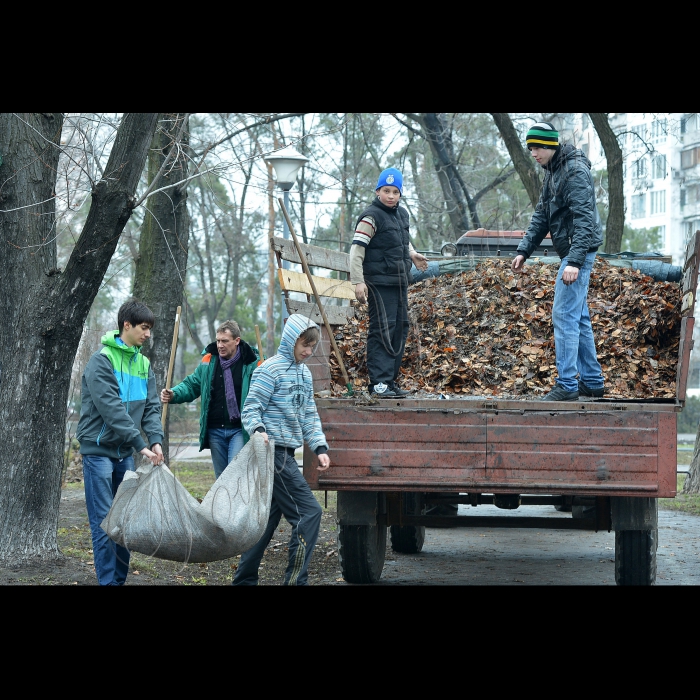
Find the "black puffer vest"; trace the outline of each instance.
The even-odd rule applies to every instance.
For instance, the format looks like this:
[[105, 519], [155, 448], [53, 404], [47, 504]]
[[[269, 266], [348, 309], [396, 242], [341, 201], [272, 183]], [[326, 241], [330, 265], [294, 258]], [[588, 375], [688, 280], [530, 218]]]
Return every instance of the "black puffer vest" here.
[[392, 208], [386, 206], [378, 198], [358, 217], [356, 227], [364, 216], [372, 216], [376, 225], [376, 231], [366, 249], [363, 265], [363, 275], [366, 282], [375, 285], [407, 285], [412, 281], [411, 268], [412, 263], [409, 254], [409, 216], [407, 211], [398, 205]]

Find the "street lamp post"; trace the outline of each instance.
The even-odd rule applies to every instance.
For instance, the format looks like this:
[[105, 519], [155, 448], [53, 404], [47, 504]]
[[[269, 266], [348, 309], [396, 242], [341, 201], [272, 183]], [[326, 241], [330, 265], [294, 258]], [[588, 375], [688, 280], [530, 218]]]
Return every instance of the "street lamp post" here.
[[[286, 147], [265, 157], [265, 161], [272, 165], [275, 175], [278, 188], [283, 191], [285, 209], [289, 212], [289, 193], [295, 182], [298, 171], [309, 159], [304, 156], [291, 147]], [[284, 299], [284, 294], [282, 291], [282, 331], [289, 314]], [[283, 217], [283, 235], [285, 239], [290, 239], [290, 231], [285, 217]], [[283, 260], [283, 268], [288, 269], [290, 265], [289, 261]]]

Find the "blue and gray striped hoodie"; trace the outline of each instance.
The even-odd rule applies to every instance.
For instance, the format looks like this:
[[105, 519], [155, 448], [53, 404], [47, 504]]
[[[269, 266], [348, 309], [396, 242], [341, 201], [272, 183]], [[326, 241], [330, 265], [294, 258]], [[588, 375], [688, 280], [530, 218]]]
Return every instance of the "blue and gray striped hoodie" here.
[[301, 314], [293, 314], [287, 319], [277, 354], [268, 359], [253, 371], [249, 392], [241, 416], [243, 426], [250, 435], [259, 427], [263, 427], [276, 446], [283, 446], [297, 449], [305, 441], [316, 454], [327, 451], [328, 447], [313, 396], [313, 384], [311, 372], [305, 364], [297, 362], [294, 357], [294, 346], [300, 335], [308, 328], [319, 326]]

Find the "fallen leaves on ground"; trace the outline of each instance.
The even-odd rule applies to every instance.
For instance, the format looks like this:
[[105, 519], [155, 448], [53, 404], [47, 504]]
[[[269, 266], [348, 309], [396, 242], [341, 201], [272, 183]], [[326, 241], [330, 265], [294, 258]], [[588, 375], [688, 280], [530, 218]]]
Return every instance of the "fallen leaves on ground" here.
[[[410, 328], [398, 383], [405, 389], [433, 394], [458, 394], [516, 398], [537, 398], [553, 388], [556, 375], [554, 340], [551, 315], [558, 264], [534, 263], [526, 265], [522, 274], [512, 273], [509, 260], [486, 259], [472, 271], [428, 279], [411, 286], [408, 293]], [[681, 288], [675, 283], [658, 281], [634, 269], [614, 266], [598, 257], [591, 274], [588, 303], [596, 346], [604, 377], [607, 397], [628, 399], [673, 398], [676, 393], [676, 373], [680, 335]], [[369, 384], [366, 366], [367, 305], [357, 305], [355, 318], [336, 330], [335, 338], [347, 372], [357, 392]], [[331, 352], [332, 396], [342, 396], [346, 390], [337, 360]]]

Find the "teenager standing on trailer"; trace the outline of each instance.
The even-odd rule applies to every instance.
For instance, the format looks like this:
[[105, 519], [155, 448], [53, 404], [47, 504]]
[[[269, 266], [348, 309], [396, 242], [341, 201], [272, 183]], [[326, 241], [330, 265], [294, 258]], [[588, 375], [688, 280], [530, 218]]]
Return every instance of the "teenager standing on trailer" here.
[[550, 122], [538, 122], [527, 131], [526, 145], [534, 159], [545, 171], [543, 187], [529, 226], [517, 250], [512, 265], [513, 272], [522, 272], [524, 264], [549, 231], [553, 246], [561, 260], [556, 280], [552, 311], [557, 375], [555, 386], [542, 400], [551, 401], [576, 401], [580, 395], [599, 398], [604, 395], [604, 380], [597, 354], [587, 300], [590, 277], [597, 251], [603, 241], [601, 220], [597, 209], [590, 161], [583, 152], [572, 145], [559, 143], [559, 135]]
[[407, 289], [411, 279], [411, 261], [420, 271], [428, 268], [427, 258], [415, 251], [409, 240], [409, 214], [399, 203], [403, 190], [403, 174], [395, 168], [388, 168], [380, 173], [375, 190], [376, 198], [357, 220], [350, 252], [350, 280], [355, 286], [355, 296], [360, 303], [368, 302], [369, 326], [367, 341], [367, 367], [370, 381], [369, 390], [371, 395], [381, 398], [401, 398], [409, 394], [396, 384], [399, 372], [409, 328], [407, 294]]
[[253, 371], [249, 393], [241, 415], [243, 426], [249, 433], [260, 432], [267, 443], [270, 437], [275, 443], [275, 473], [269, 521], [264, 534], [255, 546], [242, 555], [232, 585], [257, 585], [259, 566], [267, 546], [283, 514], [291, 526], [288, 564], [284, 581], [284, 585], [307, 585], [308, 566], [319, 532], [322, 509], [301, 473], [294, 452], [306, 442], [318, 456], [319, 471], [325, 471], [330, 465], [328, 447], [314, 400], [312, 375], [306, 364], [320, 338], [320, 327], [300, 314], [293, 314], [286, 320], [278, 352]]

